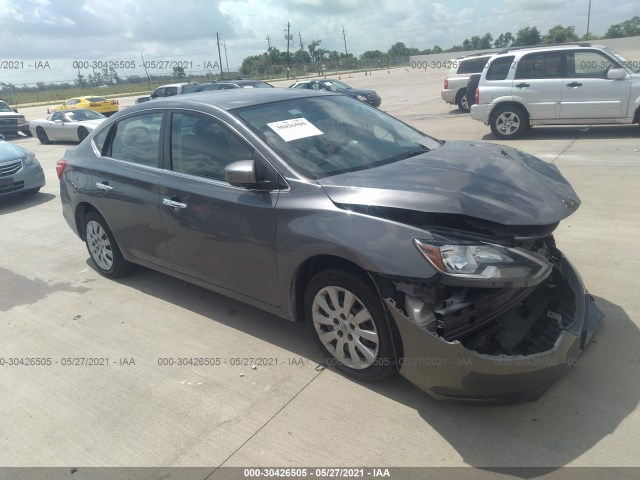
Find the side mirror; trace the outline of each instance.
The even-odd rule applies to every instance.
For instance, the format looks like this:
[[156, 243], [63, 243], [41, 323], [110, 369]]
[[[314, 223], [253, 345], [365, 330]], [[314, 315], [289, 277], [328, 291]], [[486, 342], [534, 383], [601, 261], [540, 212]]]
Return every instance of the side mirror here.
[[16, 113], [18, 113], [18, 109], [16, 108], [12, 108], [12, 110]]
[[239, 187], [248, 188], [257, 185], [257, 179], [255, 166], [255, 162], [252, 160], [242, 160], [240, 161], [232, 162], [225, 167], [225, 180], [231, 185]]
[[625, 79], [627, 76], [627, 72], [622, 68], [614, 68], [616, 69], [612, 69], [607, 72], [607, 78], [610, 79], [618, 80]]

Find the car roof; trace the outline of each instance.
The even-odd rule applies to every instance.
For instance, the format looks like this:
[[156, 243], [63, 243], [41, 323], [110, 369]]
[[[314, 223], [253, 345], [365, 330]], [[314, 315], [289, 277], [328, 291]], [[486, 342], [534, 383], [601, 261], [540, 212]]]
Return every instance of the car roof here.
[[172, 96], [134, 105], [122, 111], [131, 112], [156, 108], [161, 105], [165, 108], [175, 108], [194, 107], [202, 104], [221, 108], [229, 111], [239, 108], [282, 101], [297, 98], [315, 97], [320, 95], [331, 96], [341, 96], [340, 94], [329, 92], [320, 92], [305, 90], [298, 90], [283, 88], [263, 89], [237, 89], [196, 92], [185, 95]]
[[487, 56], [489, 57], [494, 55], [494, 54], [498, 53], [498, 51], [495, 51], [491, 52], [486, 52], [471, 54], [455, 58], [454, 60], [466, 60]]
[[587, 42], [569, 42], [571, 43], [555, 44], [546, 44], [530, 46], [514, 47], [507, 47], [495, 53], [501, 55], [501, 54], [525, 52], [526, 53], [533, 51], [544, 50], [564, 50], [572, 48], [605, 48], [604, 46], [592, 44]]
[[54, 112], [52, 112], [52, 114], [59, 113], [75, 113], [85, 111], [90, 111], [94, 113], [100, 113], [93, 110], [85, 108], [81, 108], [83, 109], [69, 109], [57, 110]]
[[162, 85], [156, 88], [174, 87], [177, 87], [191, 85], [195, 85], [198, 83], [181, 82], [183, 83], [174, 83], [170, 84]]

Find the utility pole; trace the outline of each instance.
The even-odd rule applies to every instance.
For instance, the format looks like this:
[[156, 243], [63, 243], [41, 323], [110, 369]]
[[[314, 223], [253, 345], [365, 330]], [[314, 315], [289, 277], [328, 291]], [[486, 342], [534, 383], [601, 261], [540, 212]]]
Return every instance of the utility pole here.
[[290, 24], [288, 21], [287, 23], [286, 37], [287, 41], [287, 51], [286, 58], [287, 66], [286, 64], [287, 72], [287, 79], [289, 79], [290, 61], [289, 54], [290, 56], [290, 42], [292, 38], [290, 34]]
[[146, 76], [148, 81], [149, 86], [151, 84], [150, 79], [146, 66], [142, 52], [141, 52], [140, 56], [141, 55], [143, 67], [145, 71]]
[[305, 73], [306, 75], [306, 67], [304, 59], [304, 46], [302, 40], [301, 33], [299, 30], [299, 39], [300, 53], [300, 57], [303, 68], [303, 70]]
[[348, 56], [346, 40], [346, 36], [344, 28], [344, 24], [342, 27], [342, 31], [344, 43], [345, 51], [345, 56]]
[[267, 36], [266, 39], [268, 43], [268, 52], [271, 48], [270, 43], [270, 36]]
[[587, 29], [586, 38], [587, 42], [589, 39], [590, 21], [590, 20], [591, 0], [589, 0], [588, 9]]
[[220, 68], [221, 80], [224, 80], [224, 74], [222, 64], [220, 47], [219, 36], [218, 31], [216, 34], [217, 41], [217, 45], [219, 57], [219, 64]]
[[227, 73], [229, 73], [228, 60], [227, 56], [226, 41], [223, 41], [223, 45], [225, 53], [225, 61], [226, 65]]

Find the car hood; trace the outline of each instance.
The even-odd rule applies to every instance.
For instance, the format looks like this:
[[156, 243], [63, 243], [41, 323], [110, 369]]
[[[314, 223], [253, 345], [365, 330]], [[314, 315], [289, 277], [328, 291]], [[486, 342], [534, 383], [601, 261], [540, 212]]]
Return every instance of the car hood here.
[[0, 118], [24, 118], [24, 115], [14, 112], [0, 112]]
[[73, 123], [82, 126], [83, 126], [94, 129], [102, 123], [103, 123], [105, 119], [96, 119], [92, 120], [86, 120], [75, 122]]
[[371, 94], [375, 94], [377, 95], [375, 91], [373, 90], [361, 89], [349, 88], [351, 89], [346, 89], [340, 90], [336, 93], [340, 93], [351, 96], [356, 96], [361, 95], [366, 96]]
[[28, 151], [21, 147], [17, 146], [5, 141], [0, 141], [0, 163], [25, 157], [28, 153]]
[[437, 148], [414, 157], [374, 168], [329, 177], [317, 180], [334, 203], [344, 205], [385, 207], [431, 213], [459, 214], [505, 225], [547, 225], [556, 223], [570, 215], [578, 208], [580, 201], [576, 193], [554, 165], [548, 164], [526, 153], [509, 147], [486, 143], [460, 142], [450, 141]]

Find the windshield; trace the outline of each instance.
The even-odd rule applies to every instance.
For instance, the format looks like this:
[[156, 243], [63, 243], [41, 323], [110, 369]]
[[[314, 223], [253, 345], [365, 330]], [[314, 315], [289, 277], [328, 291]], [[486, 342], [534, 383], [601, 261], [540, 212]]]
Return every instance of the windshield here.
[[441, 143], [408, 126], [396, 119], [376, 109], [344, 96], [315, 96], [241, 108], [233, 111], [295, 170], [307, 177], [315, 179], [366, 169], [393, 162], [439, 147]]
[[13, 111], [9, 105], [3, 101], [0, 101], [0, 111], [3, 112], [13, 112]]
[[80, 121], [102, 119], [106, 118], [101, 114], [92, 110], [86, 109], [84, 110], [79, 110], [65, 113], [65, 116], [68, 121]]
[[625, 67], [635, 73], [640, 73], [640, 61], [630, 61], [620, 54], [607, 48], [606, 50], [617, 58], [623, 67]]
[[349, 86], [339, 81], [335, 80], [330, 80], [332, 81], [326, 81], [322, 82], [322, 84], [325, 90], [328, 90], [334, 92], [339, 92], [343, 90], [347, 90], [352, 88]]

